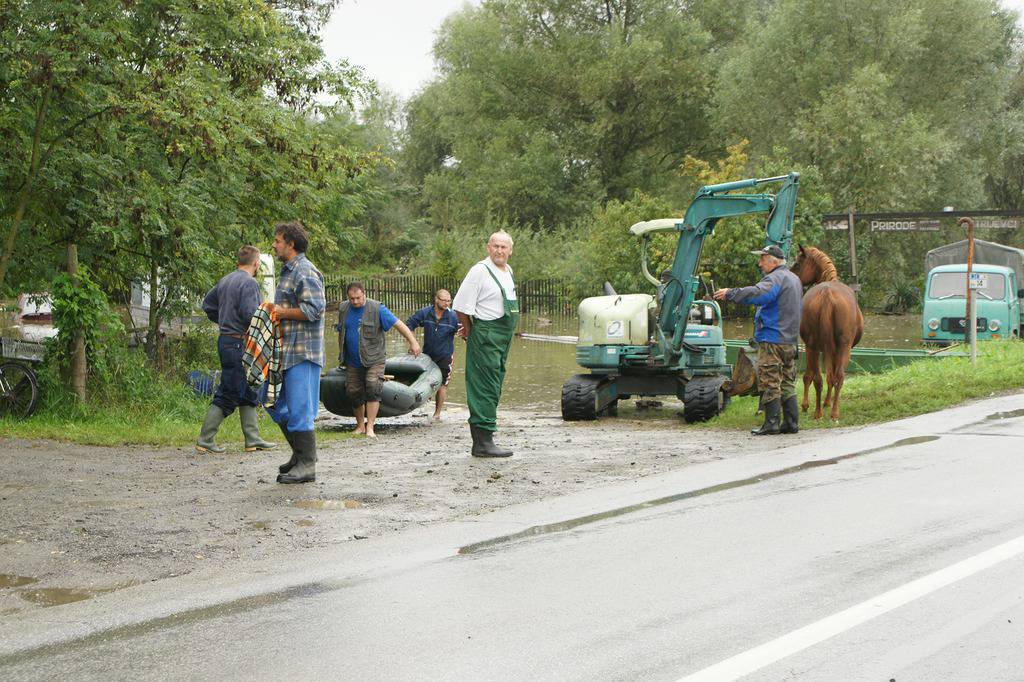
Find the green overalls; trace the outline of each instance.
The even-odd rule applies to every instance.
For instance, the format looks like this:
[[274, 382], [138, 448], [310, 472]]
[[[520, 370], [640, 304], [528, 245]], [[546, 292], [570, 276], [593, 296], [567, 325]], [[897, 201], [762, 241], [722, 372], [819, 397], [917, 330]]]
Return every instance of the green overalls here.
[[518, 300], [509, 300], [504, 289], [490, 268], [485, 266], [488, 272], [500, 289], [503, 301], [504, 315], [496, 320], [484, 320], [474, 319], [467, 344], [466, 371], [466, 384], [467, 402], [470, 412], [469, 425], [496, 432], [496, 413], [506, 369], [506, 362], [519, 315]]

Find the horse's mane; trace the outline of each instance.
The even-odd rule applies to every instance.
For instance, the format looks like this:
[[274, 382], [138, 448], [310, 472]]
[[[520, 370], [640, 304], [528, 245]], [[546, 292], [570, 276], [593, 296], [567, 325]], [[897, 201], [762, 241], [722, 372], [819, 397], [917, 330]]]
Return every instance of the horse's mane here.
[[833, 262], [827, 254], [815, 247], [804, 247], [804, 252], [807, 258], [815, 264], [819, 271], [818, 282], [830, 281], [834, 281], [838, 280], [838, 274]]

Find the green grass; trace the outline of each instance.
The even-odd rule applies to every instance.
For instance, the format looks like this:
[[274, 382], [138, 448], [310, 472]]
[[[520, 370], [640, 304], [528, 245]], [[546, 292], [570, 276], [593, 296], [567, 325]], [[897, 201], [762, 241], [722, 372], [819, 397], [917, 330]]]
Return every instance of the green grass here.
[[[0, 419], [0, 437], [54, 440], [90, 445], [117, 446], [134, 444], [153, 446], [180, 447], [194, 444], [209, 404], [206, 400], [190, 399], [178, 401], [170, 410], [126, 409], [122, 406], [111, 406], [81, 410], [77, 415], [43, 411], [26, 420]], [[230, 450], [242, 450], [243, 438], [237, 412], [226, 419], [218, 433], [217, 442]], [[284, 439], [276, 425], [260, 410], [260, 431], [266, 439], [282, 443]], [[334, 441], [351, 437], [347, 432], [328, 430], [318, 432], [318, 440]]]
[[[847, 375], [842, 389], [840, 423], [833, 423], [829, 417], [829, 408], [823, 408], [822, 420], [813, 420], [814, 390], [811, 386], [809, 412], [801, 414], [800, 429], [852, 426], [889, 421], [935, 411], [957, 405], [971, 399], [989, 397], [1000, 393], [1024, 388], [1024, 342], [1005, 340], [979, 343], [976, 368], [967, 357], [928, 358], [879, 374]], [[733, 429], [747, 429], [761, 423], [760, 415], [754, 416], [757, 405], [757, 397], [735, 398], [726, 412], [697, 427]], [[797, 378], [798, 399], [803, 397], [802, 377]]]
[[[979, 344], [978, 367], [972, 367], [968, 358], [957, 357], [925, 359], [884, 373], [848, 375], [843, 388], [840, 423], [833, 424], [826, 411], [821, 420], [813, 420], [810, 412], [801, 415], [800, 429], [831, 428], [837, 426], [852, 426], [889, 421], [951, 407], [966, 401], [1024, 388], [1024, 343], [1017, 341], [992, 341]], [[0, 420], [0, 437], [65, 441], [93, 445], [115, 446], [132, 444], [173, 447], [191, 446], [196, 438], [209, 402], [188, 395], [186, 390], [176, 384], [162, 389], [163, 401], [130, 407], [121, 405], [93, 406], [73, 409], [50, 407], [24, 421]], [[687, 427], [746, 430], [762, 421], [755, 414], [757, 402], [755, 397], [736, 398], [725, 413], [707, 422]], [[241, 450], [242, 438], [238, 418], [233, 415], [222, 425], [217, 442]], [[261, 411], [261, 432], [271, 440], [282, 440], [276, 426]], [[347, 431], [318, 431], [318, 439], [335, 440], [352, 437]], [[798, 378], [798, 394], [802, 399], [802, 383]]]

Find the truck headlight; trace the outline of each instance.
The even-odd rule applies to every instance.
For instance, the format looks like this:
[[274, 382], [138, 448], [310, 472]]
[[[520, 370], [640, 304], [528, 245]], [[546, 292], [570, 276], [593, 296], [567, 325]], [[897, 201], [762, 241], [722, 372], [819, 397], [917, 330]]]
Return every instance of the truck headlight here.
[[997, 319], [991, 319], [988, 324], [988, 329], [992, 332], [997, 332], [1000, 328], [1000, 321]]
[[931, 318], [927, 324], [928, 328], [934, 331], [938, 329], [940, 325], [939, 319], [935, 318]]

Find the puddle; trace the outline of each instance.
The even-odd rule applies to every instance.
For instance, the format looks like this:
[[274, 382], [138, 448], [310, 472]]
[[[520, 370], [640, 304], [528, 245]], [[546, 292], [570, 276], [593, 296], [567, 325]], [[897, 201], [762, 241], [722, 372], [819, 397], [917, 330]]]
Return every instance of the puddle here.
[[1014, 411], [999, 412], [989, 415], [984, 419], [989, 420], [997, 420], [1014, 418], [1024, 416], [1024, 409], [1012, 410]]
[[0, 589], [14, 587], [19, 587], [32, 584], [38, 582], [38, 579], [29, 577], [9, 574], [0, 574]]
[[[125, 641], [152, 633], [217, 618], [221, 619], [275, 606], [296, 599], [305, 599], [342, 589], [355, 582], [351, 581], [338, 581], [331, 583], [307, 583], [279, 591], [242, 598], [209, 606], [191, 609], [170, 615], [117, 627], [102, 627], [91, 634], [52, 643], [33, 646], [11, 654], [0, 653], [0, 671], [10, 666], [37, 662], [44, 656], [56, 656], [69, 653], [87, 652], [97, 645], [108, 645], [112, 642]], [[118, 588], [93, 590], [91, 596]]]
[[353, 509], [360, 508], [364, 505], [360, 501], [348, 499], [342, 500], [329, 500], [299, 500], [292, 502], [292, 506], [305, 509], [330, 510]]
[[[976, 427], [983, 426], [986, 428], [995, 428], [990, 422], [1024, 417], [1024, 409], [1019, 409], [1015, 410], [998, 412], [987, 415], [984, 419], [959, 426], [950, 430], [951, 433], [971, 433], [969, 430]], [[998, 435], [994, 433], [976, 433], [975, 435]]]
[[461, 547], [458, 551], [459, 555], [471, 554], [513, 541], [570, 530], [582, 526], [654, 507], [750, 485], [819, 467], [833, 465], [845, 460], [895, 448], [936, 441], [941, 436], [920, 436], [898, 440], [890, 444], [822, 460], [810, 460], [800, 464], [769, 472], [752, 477], [728, 482], [713, 486], [668, 496], [557, 523], [534, 526], [519, 532], [486, 540]]
[[85, 600], [107, 593], [140, 584], [134, 581], [112, 586], [88, 589], [70, 588], [45, 588], [22, 590], [17, 593], [22, 599], [41, 607], [53, 607]]
[[247, 527], [252, 530], [265, 530], [269, 529], [270, 525], [270, 521], [251, 521], [246, 523]]
[[41, 607], [49, 607], [72, 603], [89, 599], [95, 596], [96, 592], [87, 591], [70, 588], [43, 588], [36, 590], [18, 592], [19, 596], [23, 599]]
[[310, 527], [315, 525], [314, 521], [307, 519], [301, 519], [296, 522], [296, 525], [304, 527]]

